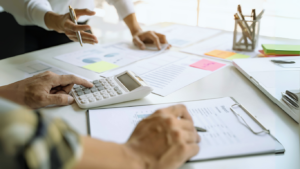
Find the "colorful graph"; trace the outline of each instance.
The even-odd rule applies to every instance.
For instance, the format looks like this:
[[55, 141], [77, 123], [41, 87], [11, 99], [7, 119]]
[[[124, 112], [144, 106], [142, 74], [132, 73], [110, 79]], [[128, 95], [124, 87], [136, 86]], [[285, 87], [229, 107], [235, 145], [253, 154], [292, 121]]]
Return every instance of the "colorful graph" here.
[[91, 64], [94, 63], [99, 62], [102, 60], [99, 58], [86, 58], [82, 60], [82, 62]]

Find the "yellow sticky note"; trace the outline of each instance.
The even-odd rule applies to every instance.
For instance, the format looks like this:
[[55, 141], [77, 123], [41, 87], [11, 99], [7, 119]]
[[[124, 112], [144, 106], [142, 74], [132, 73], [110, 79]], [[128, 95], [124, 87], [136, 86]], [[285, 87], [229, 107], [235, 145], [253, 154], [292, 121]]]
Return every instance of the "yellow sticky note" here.
[[105, 61], [102, 61], [98, 62], [84, 66], [83, 67], [85, 68], [99, 73], [109, 70], [119, 67], [119, 66]]
[[239, 59], [248, 58], [251, 56], [240, 54], [236, 54], [234, 55], [233, 55], [227, 58], [227, 60]]
[[204, 54], [206, 55], [220, 58], [225, 59], [237, 53], [226, 51], [218, 50], [214, 50], [212, 51], [211, 51], [207, 53]]

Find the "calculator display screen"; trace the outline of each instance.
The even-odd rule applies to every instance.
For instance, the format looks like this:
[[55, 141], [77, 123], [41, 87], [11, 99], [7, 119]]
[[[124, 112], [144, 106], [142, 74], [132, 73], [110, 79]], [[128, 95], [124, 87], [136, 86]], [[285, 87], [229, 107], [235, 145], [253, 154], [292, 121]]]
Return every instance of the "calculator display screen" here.
[[120, 82], [130, 91], [131, 91], [141, 86], [141, 85], [134, 80], [131, 76], [126, 73], [122, 75], [118, 77], [117, 77]]

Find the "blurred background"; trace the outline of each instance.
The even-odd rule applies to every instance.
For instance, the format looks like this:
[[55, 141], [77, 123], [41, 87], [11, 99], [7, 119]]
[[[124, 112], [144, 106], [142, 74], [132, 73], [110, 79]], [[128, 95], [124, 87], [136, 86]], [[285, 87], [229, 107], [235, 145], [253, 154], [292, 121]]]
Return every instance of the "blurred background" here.
[[[256, 9], [257, 16], [262, 9], [266, 9], [261, 22], [260, 35], [264, 36], [295, 39], [300, 39], [300, 0], [133, 0], [135, 6], [137, 19], [143, 27], [147, 26], [148, 29], [154, 29], [157, 24], [168, 26], [168, 23], [175, 23], [187, 25], [218, 29], [229, 31], [234, 31], [234, 21], [233, 16], [236, 12], [238, 3], [242, 6], [243, 13], [251, 15], [251, 9]], [[107, 43], [115, 41], [123, 37], [123, 39], [131, 39], [131, 36], [125, 24], [119, 19], [115, 8], [107, 3], [105, 0], [95, 0], [96, 6], [96, 16], [90, 19], [89, 23], [92, 27], [93, 32], [99, 40], [100, 43]], [[15, 46], [19, 44], [21, 47], [22, 37], [22, 29], [18, 30], [11, 30], [9, 26], [5, 27], [1, 26], [0, 29], [1, 32], [14, 32], [13, 34], [9, 33], [1, 35], [4, 37], [9, 38]], [[10, 18], [6, 23], [5, 18], [13, 17], [6, 14], [0, 6], [0, 20], [8, 25], [19, 25]], [[23, 52], [14, 50], [9, 52], [6, 56], [3, 53], [3, 57], [12, 56]], [[18, 38], [20, 43], [17, 42], [10, 37], [13, 36]], [[0, 41], [1, 46], [9, 44], [8, 40], [5, 43]]]
[[[263, 9], [265, 9], [265, 13], [262, 20], [261, 30], [260, 34], [264, 36], [287, 38], [296, 39], [300, 39], [300, 0], [133, 0], [135, 7], [138, 20], [142, 25], [151, 25], [163, 22], [168, 22], [196, 26], [219, 29], [230, 31], [233, 31], [234, 27], [234, 22], [233, 15], [237, 9], [237, 5], [241, 3], [242, 9], [244, 14], [251, 14], [251, 9], [256, 9], [257, 15]], [[97, 8], [96, 7], [97, 17], [102, 18], [106, 22], [117, 24], [119, 21], [118, 16], [114, 7], [107, 4], [105, 0], [96, 0]]]

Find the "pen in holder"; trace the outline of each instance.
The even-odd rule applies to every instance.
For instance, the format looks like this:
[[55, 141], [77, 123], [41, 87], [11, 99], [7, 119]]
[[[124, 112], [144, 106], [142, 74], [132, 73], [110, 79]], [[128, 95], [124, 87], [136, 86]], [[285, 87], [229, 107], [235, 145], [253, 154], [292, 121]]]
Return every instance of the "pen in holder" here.
[[247, 18], [253, 17], [251, 16], [244, 15], [245, 20], [241, 19], [238, 19], [238, 16], [236, 16], [237, 14], [235, 16], [235, 25], [234, 34], [233, 45], [232, 49], [234, 50], [243, 51], [252, 51], [256, 48], [259, 36], [260, 24], [260, 19], [252, 20], [251, 19], [247, 20]]

